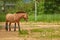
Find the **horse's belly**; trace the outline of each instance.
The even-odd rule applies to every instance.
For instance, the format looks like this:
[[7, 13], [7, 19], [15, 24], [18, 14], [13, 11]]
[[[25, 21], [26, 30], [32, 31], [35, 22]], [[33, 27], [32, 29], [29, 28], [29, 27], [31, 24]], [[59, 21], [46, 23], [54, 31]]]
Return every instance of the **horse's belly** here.
[[7, 22], [16, 23], [16, 21], [15, 21], [9, 21]]
[[19, 21], [13, 20], [8, 20], [8, 22], [15, 23]]

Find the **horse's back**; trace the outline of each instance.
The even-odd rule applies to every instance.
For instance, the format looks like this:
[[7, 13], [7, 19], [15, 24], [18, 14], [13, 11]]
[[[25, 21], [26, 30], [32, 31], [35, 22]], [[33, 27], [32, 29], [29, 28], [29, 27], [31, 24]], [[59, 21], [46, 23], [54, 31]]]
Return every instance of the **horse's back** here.
[[6, 18], [12, 17], [14, 15], [12, 14], [8, 14], [7, 13]]
[[6, 20], [10, 21], [14, 20], [14, 14], [7, 14], [6, 16]]
[[6, 15], [6, 16], [10, 16], [14, 14], [9, 14], [11, 13], [7, 14]]

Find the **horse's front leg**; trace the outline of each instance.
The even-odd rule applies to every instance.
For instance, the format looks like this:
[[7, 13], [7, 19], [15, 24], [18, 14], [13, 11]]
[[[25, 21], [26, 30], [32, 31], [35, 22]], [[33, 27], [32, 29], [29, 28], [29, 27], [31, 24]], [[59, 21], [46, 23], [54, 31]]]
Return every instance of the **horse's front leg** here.
[[11, 31], [11, 26], [10, 28], [11, 24], [11, 21], [9, 24], [9, 31]]
[[8, 30], [8, 23], [7, 21], [5, 25], [6, 25], [5, 28], [7, 32]]
[[16, 31], [16, 22], [15, 24], [14, 31]]
[[20, 25], [18, 21], [18, 26], [20, 32]]

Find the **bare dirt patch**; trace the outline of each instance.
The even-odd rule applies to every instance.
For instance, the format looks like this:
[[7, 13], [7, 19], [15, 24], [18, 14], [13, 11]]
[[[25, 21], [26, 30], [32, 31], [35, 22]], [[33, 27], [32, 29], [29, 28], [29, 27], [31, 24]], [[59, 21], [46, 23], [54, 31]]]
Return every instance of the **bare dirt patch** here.
[[[15, 24], [11, 24], [12, 30], [11, 32], [7, 31], [5, 31], [5, 22], [0, 22], [0, 26], [2, 26], [2, 29], [0, 31], [0, 40], [60, 40], [60, 38], [53, 38], [55, 39], [51, 38], [53, 39], [43, 38], [33, 38], [29, 35], [28, 35], [24, 37], [20, 37], [18, 32], [18, 28], [17, 26], [17, 31], [15, 32], [13, 31], [14, 25]], [[29, 30], [29, 32], [32, 28], [33, 29], [46, 28], [51, 28], [49, 27], [55, 28], [60, 27], [60, 24], [59, 26], [60, 23], [48, 23], [38, 22], [21, 22], [20, 24], [21, 30]]]

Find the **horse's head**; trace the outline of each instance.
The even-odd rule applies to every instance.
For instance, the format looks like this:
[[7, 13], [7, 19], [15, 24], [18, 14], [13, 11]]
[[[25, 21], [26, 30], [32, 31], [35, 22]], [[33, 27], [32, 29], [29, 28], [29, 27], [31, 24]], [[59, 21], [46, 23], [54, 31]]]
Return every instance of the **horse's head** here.
[[28, 17], [27, 12], [23, 17], [26, 22], [28, 21]]

